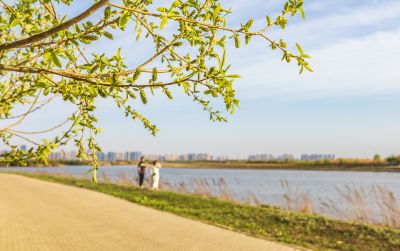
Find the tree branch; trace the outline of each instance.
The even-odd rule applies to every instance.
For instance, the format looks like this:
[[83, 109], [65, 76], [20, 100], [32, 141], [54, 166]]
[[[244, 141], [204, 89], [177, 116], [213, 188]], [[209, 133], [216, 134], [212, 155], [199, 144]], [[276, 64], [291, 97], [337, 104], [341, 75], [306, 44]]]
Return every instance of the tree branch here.
[[[96, 85], [105, 86], [113, 86], [113, 83], [108, 83], [96, 80], [92, 80], [92, 76], [80, 75], [64, 71], [56, 70], [51, 70], [39, 68], [22, 67], [8, 66], [0, 64], [0, 70], [19, 72], [25, 73], [38, 74], [51, 74], [73, 79], [78, 81], [82, 81], [88, 83]], [[176, 85], [182, 82], [187, 81], [191, 81], [192, 74], [182, 79], [165, 83], [155, 84], [132, 84], [114, 85], [116, 87], [120, 87], [124, 88], [133, 87], [143, 88], [154, 87], [161, 87], [165, 86]]]
[[59, 32], [67, 29], [71, 26], [79, 22], [93, 14], [96, 11], [100, 8], [107, 4], [108, 0], [102, 0], [93, 5], [85, 11], [73, 18], [59, 25], [44, 32], [34, 35], [30, 37], [13, 42], [0, 45], [0, 52], [6, 50], [22, 47], [22, 46], [40, 41], [50, 36]]

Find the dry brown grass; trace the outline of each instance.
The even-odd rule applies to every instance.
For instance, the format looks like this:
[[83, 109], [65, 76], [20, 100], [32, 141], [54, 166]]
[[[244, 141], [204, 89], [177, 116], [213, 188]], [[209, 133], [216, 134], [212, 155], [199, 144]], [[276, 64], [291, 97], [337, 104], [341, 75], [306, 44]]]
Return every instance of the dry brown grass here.
[[233, 201], [235, 200], [235, 197], [224, 178], [220, 178], [214, 179], [209, 180], [205, 179], [193, 179], [188, 182], [181, 182], [174, 185], [168, 182], [161, 180], [160, 183], [160, 188], [161, 190], [177, 192], [187, 194], [193, 194], [200, 195], [206, 197], [215, 197], [221, 199]]
[[304, 193], [300, 192], [297, 188], [293, 188], [289, 183], [287, 180], [284, 180], [280, 181], [282, 189], [284, 190], [283, 198], [283, 202], [280, 206], [286, 210], [312, 214], [315, 212], [313, 202], [309, 193]]
[[251, 205], [258, 206], [262, 204], [262, 203], [258, 197], [253, 193], [251, 192], [247, 192], [246, 200], [245, 201], [246, 203]]
[[369, 188], [361, 188], [353, 184], [351, 185], [346, 185], [341, 188], [336, 188], [340, 197], [339, 201], [335, 201], [327, 198], [320, 199], [320, 208], [319, 213], [323, 213], [334, 216], [336, 218], [371, 224], [378, 224], [396, 227], [400, 227], [400, 208], [394, 193], [388, 189], [382, 186], [375, 185]]
[[112, 181], [111, 179], [106, 172], [102, 172], [101, 179], [102, 182], [107, 183], [111, 183]]
[[[291, 186], [288, 181], [282, 180], [281, 185], [283, 190], [282, 201], [278, 206], [286, 210], [311, 214], [321, 214], [344, 220], [349, 220], [362, 223], [384, 225], [396, 227], [400, 227], [400, 208], [394, 193], [386, 188], [379, 186], [374, 186], [369, 189], [361, 188], [354, 185], [350, 186], [348, 185], [337, 189], [340, 201], [327, 198], [320, 199], [316, 201], [312, 199], [309, 193], [302, 192], [296, 187]], [[188, 194], [195, 194], [207, 197], [211, 197], [238, 202], [237, 198], [223, 178], [209, 180], [201, 179], [194, 179], [188, 183], [183, 182], [173, 185], [167, 182], [162, 182], [161, 189], [164, 190]], [[261, 200], [253, 193], [247, 191], [247, 196], [242, 202], [257, 206], [262, 204]]]
[[377, 199], [375, 200], [377, 205], [380, 209], [381, 215], [380, 222], [386, 225], [397, 226], [395, 227], [400, 227], [400, 208], [399, 203], [398, 203], [394, 193], [388, 189], [384, 187], [378, 186], [374, 186], [373, 189], [375, 196], [373, 196]]

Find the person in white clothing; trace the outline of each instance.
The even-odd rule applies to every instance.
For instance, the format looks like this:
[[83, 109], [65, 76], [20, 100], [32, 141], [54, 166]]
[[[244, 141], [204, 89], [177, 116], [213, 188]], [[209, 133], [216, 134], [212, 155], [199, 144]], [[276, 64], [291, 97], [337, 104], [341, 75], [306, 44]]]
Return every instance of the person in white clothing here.
[[152, 189], [158, 189], [159, 185], [159, 180], [160, 176], [159, 169], [161, 168], [161, 164], [156, 160], [157, 161], [154, 161], [151, 169], [152, 185]]

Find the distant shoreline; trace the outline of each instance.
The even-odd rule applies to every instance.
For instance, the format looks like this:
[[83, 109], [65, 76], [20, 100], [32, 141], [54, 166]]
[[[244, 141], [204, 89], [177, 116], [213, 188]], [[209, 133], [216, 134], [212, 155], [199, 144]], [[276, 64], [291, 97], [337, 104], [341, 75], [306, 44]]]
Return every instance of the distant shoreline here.
[[294, 170], [317, 171], [362, 171], [385, 172], [400, 172], [400, 166], [395, 165], [379, 166], [374, 166], [372, 165], [368, 166], [364, 165], [356, 166], [348, 166], [316, 165], [312, 165], [308, 166], [295, 164], [291, 164], [259, 163], [247, 163], [243, 162], [235, 163], [219, 163], [197, 162], [186, 162], [182, 163], [174, 162], [167, 162], [163, 164], [165, 168], [200, 169], [227, 169], [250, 170]]

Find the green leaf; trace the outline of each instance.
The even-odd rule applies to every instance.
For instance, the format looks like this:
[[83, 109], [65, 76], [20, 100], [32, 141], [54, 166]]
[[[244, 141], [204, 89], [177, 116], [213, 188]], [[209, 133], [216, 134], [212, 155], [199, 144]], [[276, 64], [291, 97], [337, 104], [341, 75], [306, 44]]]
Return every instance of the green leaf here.
[[160, 25], [160, 29], [163, 29], [168, 22], [168, 20], [167, 16], [163, 16], [165, 17], [162, 17]]
[[50, 54], [53, 62], [57, 67], [61, 68], [62, 66], [62, 65], [59, 59], [54, 51], [51, 51]]
[[132, 15], [133, 14], [129, 11], [123, 11], [123, 12], [119, 19], [118, 24], [119, 28], [122, 28], [120, 29], [124, 30], [129, 20]]
[[81, 158], [84, 160], [88, 160], [88, 155], [87, 157], [86, 153], [82, 152], [81, 154]]
[[273, 23], [270, 17], [268, 16], [266, 16], [266, 18], [268, 26], [271, 26]]
[[158, 7], [156, 10], [160, 12], [168, 12], [168, 9], [164, 7]]
[[175, 0], [172, 5], [171, 8], [175, 8], [179, 6], [181, 3], [179, 0]]
[[303, 9], [301, 8], [299, 8], [299, 10], [301, 14], [302, 19], [305, 20], [305, 13]]
[[94, 35], [85, 35], [81, 37], [81, 39], [89, 41], [93, 41], [98, 40], [98, 36]]
[[143, 104], [147, 104], [147, 97], [143, 89], [142, 90], [141, 88], [140, 93], [141, 100]]
[[304, 70], [304, 66], [302, 65], [301, 64], [299, 74], [302, 74]]
[[49, 93], [50, 91], [47, 87], [46, 89], [44, 89], [43, 93], [46, 97]]
[[216, 5], [218, 6], [215, 8], [214, 7], [213, 14], [213, 19], [214, 21], [217, 19], [219, 12], [220, 14], [220, 8], [221, 10], [220, 5]]
[[228, 78], [241, 78], [241, 76], [237, 74], [231, 74], [226, 76]]
[[223, 67], [224, 67], [226, 59], [226, 51], [224, 47], [223, 52], [223, 54], [222, 59], [220, 65], [220, 69], [221, 71]]
[[155, 66], [152, 71], [152, 81], [153, 83], [157, 81], [158, 76], [157, 69]]
[[105, 90], [101, 88], [99, 88], [98, 91], [100, 96], [104, 98], [107, 98], [107, 94]]
[[47, 83], [43, 81], [39, 81], [38, 83], [37, 81], [37, 86], [41, 88], [43, 88], [47, 87]]
[[253, 25], [254, 21], [253, 19], [250, 19], [245, 25], [244, 27], [247, 29], [248, 29]]
[[188, 84], [189, 86], [188, 82], [182, 82], [180, 83], [184, 90], [185, 94], [189, 95], [189, 91]]
[[169, 99], [173, 99], [172, 93], [167, 89], [164, 89], [164, 92]]
[[305, 54], [304, 53], [301, 47], [298, 43], [296, 43], [296, 47], [300, 54], [301, 55]]
[[176, 41], [173, 45], [173, 46], [178, 47], [182, 45], [183, 43], [179, 41], [177, 43]]
[[19, 20], [20, 19], [16, 18], [10, 23], [10, 26], [11, 28], [17, 25], [18, 23], [19, 25]]
[[97, 70], [99, 69], [99, 65], [97, 64], [96, 64], [91, 68], [90, 73], [91, 74], [92, 74]]
[[314, 72], [308, 63], [305, 63], [304, 66], [308, 71], [313, 72]]
[[133, 83], [140, 77], [141, 73], [141, 69], [137, 69], [134, 74], [132, 78]]
[[246, 34], [245, 37], [245, 42], [246, 46], [250, 41], [251, 37], [251, 35]]
[[236, 34], [234, 34], [235, 47], [238, 48], [240, 47], [240, 40], [238, 35]]

